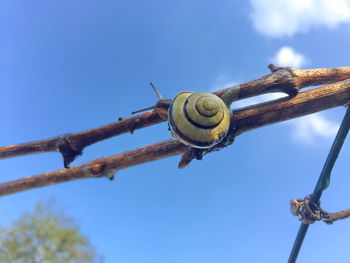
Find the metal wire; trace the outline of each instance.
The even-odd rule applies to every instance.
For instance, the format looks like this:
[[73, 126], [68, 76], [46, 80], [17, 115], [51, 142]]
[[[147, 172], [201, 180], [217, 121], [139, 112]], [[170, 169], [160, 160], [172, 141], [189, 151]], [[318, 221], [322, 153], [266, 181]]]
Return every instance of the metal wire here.
[[[341, 124], [327, 158], [317, 183], [312, 194], [310, 202], [316, 204], [318, 203], [323, 192], [328, 186], [330, 182], [330, 178], [332, 169], [333, 168], [346, 137], [350, 128], [350, 108], [347, 107], [346, 113]], [[304, 224], [302, 223], [300, 227], [288, 260], [288, 263], [295, 263], [301, 247], [309, 226], [309, 224]]]

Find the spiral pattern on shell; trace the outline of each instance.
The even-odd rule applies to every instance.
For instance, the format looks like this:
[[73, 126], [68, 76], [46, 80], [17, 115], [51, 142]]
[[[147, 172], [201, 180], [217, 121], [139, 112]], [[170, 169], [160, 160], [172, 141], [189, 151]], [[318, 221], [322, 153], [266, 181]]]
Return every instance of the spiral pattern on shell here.
[[229, 110], [224, 102], [219, 97], [214, 94], [206, 92], [200, 92], [196, 93], [188, 92], [180, 92], [173, 100], [170, 105], [168, 113], [170, 127], [174, 136], [186, 145], [196, 148], [208, 148], [220, 142], [226, 136], [230, 123], [230, 115]]

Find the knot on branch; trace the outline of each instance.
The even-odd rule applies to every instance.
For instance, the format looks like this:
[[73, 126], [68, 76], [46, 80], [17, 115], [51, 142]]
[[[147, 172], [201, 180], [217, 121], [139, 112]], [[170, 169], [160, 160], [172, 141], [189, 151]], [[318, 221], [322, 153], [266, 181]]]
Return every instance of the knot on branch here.
[[62, 155], [64, 163], [64, 167], [69, 169], [69, 165], [74, 161], [76, 157], [82, 155], [83, 152], [82, 151], [83, 148], [79, 148], [79, 149], [73, 147], [70, 140], [71, 134], [63, 134], [65, 135], [58, 136], [58, 139], [56, 143], [56, 146], [58, 150]]
[[295, 72], [295, 71], [296, 70], [291, 67], [282, 67], [276, 66], [273, 64], [269, 64], [268, 67], [270, 69], [271, 73], [279, 73], [286, 75], [285, 78], [285, 83], [280, 83], [279, 86], [278, 90], [279, 90], [286, 93], [287, 94], [291, 97], [293, 97], [297, 95], [299, 91], [300, 87], [298, 82], [296, 81], [297, 79]]
[[316, 204], [312, 202], [311, 201], [311, 194], [303, 199], [291, 200], [290, 203], [290, 208], [291, 212], [294, 216], [298, 216], [299, 220], [304, 224], [311, 224], [317, 221], [321, 221], [322, 220], [327, 223], [327, 221], [329, 218], [329, 214], [320, 207], [320, 201]]
[[338, 212], [329, 213], [324, 210], [320, 208], [320, 203], [315, 204], [311, 202], [311, 194], [303, 199], [291, 200], [290, 205], [291, 212], [294, 216], [298, 216], [300, 221], [305, 224], [311, 224], [317, 221], [321, 221], [321, 220], [327, 224], [333, 224], [333, 222], [338, 220], [343, 219], [350, 217], [350, 209], [343, 210]]
[[277, 71], [281, 70], [285, 70], [289, 72], [293, 77], [296, 77], [295, 70], [294, 68], [287, 66], [285, 67], [277, 66], [273, 64], [269, 64], [268, 67], [270, 69], [271, 73], [277, 72]]
[[92, 174], [94, 178], [95, 177], [105, 177], [110, 180], [113, 180], [115, 176], [116, 171], [115, 170], [107, 169], [107, 163], [104, 161], [99, 161], [99, 162], [91, 164], [87, 166], [88, 172]]

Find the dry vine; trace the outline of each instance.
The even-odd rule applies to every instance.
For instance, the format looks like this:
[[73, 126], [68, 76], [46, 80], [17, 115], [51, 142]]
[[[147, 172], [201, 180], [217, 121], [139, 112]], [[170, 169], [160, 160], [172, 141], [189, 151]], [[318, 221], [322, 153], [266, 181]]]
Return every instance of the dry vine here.
[[[289, 68], [277, 68], [270, 64], [272, 73], [255, 80], [239, 85], [238, 100], [270, 92], [280, 91], [289, 94], [289, 97], [238, 110], [231, 112], [231, 131], [227, 138], [233, 138], [246, 131], [270, 124], [298, 117], [334, 107], [345, 105], [350, 101], [350, 67], [317, 69], [296, 70]], [[115, 155], [101, 158], [67, 169], [62, 169], [32, 176], [0, 184], [0, 196], [6, 195], [39, 187], [79, 179], [105, 176], [112, 178], [116, 171], [135, 165], [183, 153], [179, 166], [184, 167], [195, 157], [192, 150], [175, 140], [175, 139], [165, 141]], [[65, 168], [79, 155], [82, 154], [83, 149], [87, 146], [105, 139], [152, 125], [166, 120], [166, 104], [159, 103], [156, 110], [93, 129], [81, 132], [62, 135], [39, 141], [0, 147], [0, 159], [29, 154], [53, 151], [59, 151], [63, 155]], [[214, 92], [219, 96], [223, 97], [237, 87], [233, 87]], [[310, 86], [323, 84], [330, 84], [325, 86], [299, 93], [300, 89]]]

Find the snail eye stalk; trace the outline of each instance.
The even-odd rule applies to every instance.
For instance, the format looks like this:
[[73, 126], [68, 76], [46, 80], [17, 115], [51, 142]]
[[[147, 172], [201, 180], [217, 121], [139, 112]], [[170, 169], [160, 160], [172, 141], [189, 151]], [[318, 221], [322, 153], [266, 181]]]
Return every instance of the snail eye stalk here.
[[155, 92], [157, 96], [158, 100], [157, 104], [154, 105], [149, 107], [143, 108], [143, 109], [132, 112], [131, 114], [135, 114], [141, 112], [153, 109], [156, 109], [160, 103], [160, 102], [164, 101], [164, 99], [158, 90], [152, 82], [150, 82], [150, 86], [152, 87]]

